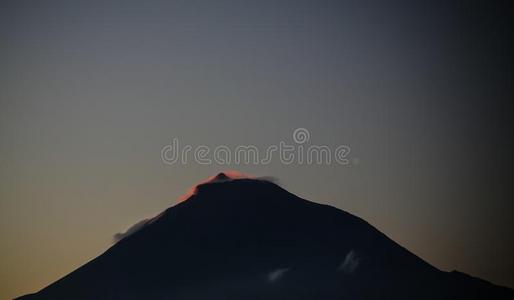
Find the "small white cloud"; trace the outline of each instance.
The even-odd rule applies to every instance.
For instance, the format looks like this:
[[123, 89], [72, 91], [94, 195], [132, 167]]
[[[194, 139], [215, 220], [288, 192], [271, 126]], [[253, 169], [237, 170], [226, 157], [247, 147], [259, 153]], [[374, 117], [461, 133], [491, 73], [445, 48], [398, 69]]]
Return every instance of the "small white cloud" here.
[[345, 257], [341, 264], [340, 264], [338, 269], [348, 274], [352, 273], [355, 271], [359, 264], [359, 259], [355, 251], [351, 250]]
[[114, 243], [116, 243], [121, 240], [133, 234], [143, 228], [150, 220], [151, 219], [144, 219], [131, 226], [131, 227], [124, 232], [122, 232], [114, 234], [113, 239]]
[[274, 270], [268, 274], [268, 280], [270, 283], [274, 283], [281, 279], [288, 270], [289, 272], [289, 268], [281, 268]]

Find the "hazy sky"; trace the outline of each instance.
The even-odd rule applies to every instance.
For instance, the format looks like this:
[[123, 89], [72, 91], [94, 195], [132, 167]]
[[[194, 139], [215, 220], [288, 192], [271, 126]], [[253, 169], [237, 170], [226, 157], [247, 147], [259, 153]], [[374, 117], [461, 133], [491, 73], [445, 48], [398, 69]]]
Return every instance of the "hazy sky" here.
[[[497, 1], [496, 7], [488, 1], [433, 1], [414, 4], [410, 1], [244, 1], [183, 1], [1, 1], [0, 16], [0, 298], [4, 299], [39, 290], [103, 252], [111, 245], [113, 234], [176, 203], [191, 185], [223, 169], [235, 169], [259, 176], [274, 176], [288, 190], [307, 199], [332, 205], [358, 215], [419, 256], [443, 270], [456, 269], [497, 283], [514, 287], [514, 222], [512, 102], [513, 63], [513, 11], [507, 1]], [[292, 131], [300, 127], [310, 130], [310, 143], [334, 147], [341, 144], [351, 146], [350, 165], [285, 165], [275, 160], [270, 165], [232, 164], [227, 166], [198, 164], [168, 165], [161, 162], [161, 148], [177, 137], [182, 144], [233, 147], [250, 144], [263, 148], [283, 141], [292, 142]]]

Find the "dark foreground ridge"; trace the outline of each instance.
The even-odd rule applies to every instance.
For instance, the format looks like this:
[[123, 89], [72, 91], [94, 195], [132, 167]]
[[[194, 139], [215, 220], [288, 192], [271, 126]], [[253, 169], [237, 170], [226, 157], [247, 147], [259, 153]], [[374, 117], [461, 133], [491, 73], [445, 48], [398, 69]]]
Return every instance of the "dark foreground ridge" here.
[[235, 179], [220, 173], [212, 180], [198, 186], [186, 200], [168, 209], [156, 218], [150, 220], [136, 232], [123, 238], [103, 254], [37, 293], [18, 298], [22, 300], [156, 300], [305, 299], [493, 299], [514, 299], [514, 291], [458, 272], [443, 272], [433, 267], [391, 240], [363, 220], [336, 208], [304, 200], [265, 180], [241, 178]]

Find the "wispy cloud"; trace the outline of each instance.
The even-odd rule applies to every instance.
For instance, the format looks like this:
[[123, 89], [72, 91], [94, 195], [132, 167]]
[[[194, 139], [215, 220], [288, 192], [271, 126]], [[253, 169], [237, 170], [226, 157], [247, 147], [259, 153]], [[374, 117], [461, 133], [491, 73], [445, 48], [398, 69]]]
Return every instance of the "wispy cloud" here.
[[352, 273], [356, 270], [359, 265], [360, 261], [358, 257], [356, 252], [352, 249], [345, 257], [341, 264], [339, 265], [338, 270], [342, 271], [348, 274]]
[[138, 231], [146, 225], [150, 219], [144, 219], [129, 227], [125, 232], [121, 232], [114, 234], [113, 239], [114, 243], [116, 243], [121, 240], [133, 234]]
[[280, 268], [270, 272], [268, 275], [268, 280], [270, 283], [274, 283], [281, 279], [289, 269], [290, 268]]

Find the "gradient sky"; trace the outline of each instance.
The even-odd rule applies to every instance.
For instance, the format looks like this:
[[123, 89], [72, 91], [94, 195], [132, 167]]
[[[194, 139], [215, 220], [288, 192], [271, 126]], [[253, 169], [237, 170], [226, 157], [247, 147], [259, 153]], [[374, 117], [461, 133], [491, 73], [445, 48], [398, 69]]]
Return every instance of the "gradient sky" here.
[[[457, 270], [514, 288], [514, 220], [512, 103], [513, 61], [513, 10], [508, 1], [433, 1], [414, 4], [410, 1], [296, 1], [183, 1], [2, 1], [0, 12], [0, 294], [1, 300], [39, 290], [105, 251], [112, 243], [113, 234], [176, 203], [190, 186], [224, 169], [235, 169], [258, 176], [275, 176], [287, 190], [311, 200], [332, 205], [358, 215], [419, 256], [443, 270]], [[334, 146], [344, 144], [351, 146], [351, 165], [284, 165], [276, 161], [268, 165], [167, 165], [161, 162], [160, 149], [177, 137], [183, 144], [233, 147], [250, 144], [265, 148], [282, 140], [291, 142], [292, 131], [301, 126], [311, 131], [311, 143]]]

